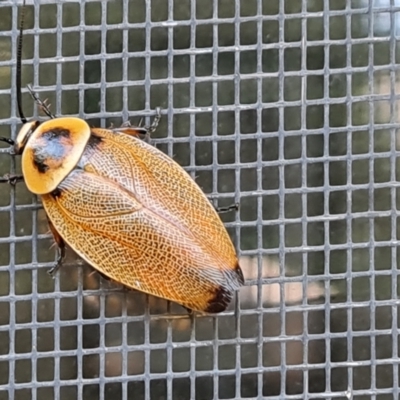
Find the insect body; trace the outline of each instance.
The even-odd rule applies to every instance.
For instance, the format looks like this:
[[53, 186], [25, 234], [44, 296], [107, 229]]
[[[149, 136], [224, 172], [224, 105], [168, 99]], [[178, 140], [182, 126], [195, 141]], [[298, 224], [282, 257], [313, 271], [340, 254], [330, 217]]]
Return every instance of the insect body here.
[[[21, 116], [25, 123], [19, 133], [14, 145], [15, 153], [22, 154], [22, 169], [24, 181], [31, 192], [40, 196], [53, 233], [63, 255], [65, 242], [79, 255], [102, 274], [129, 287], [176, 302], [190, 309], [208, 312], [220, 312], [226, 308], [234, 293], [243, 283], [243, 277], [232, 242], [216, 211], [198, 186], [180, 166], [162, 152], [138, 138], [140, 130], [133, 128], [108, 129], [92, 128], [83, 120], [78, 118], [52, 118], [42, 123], [35, 121], [28, 122]], [[48, 116], [53, 117], [44, 104], [44, 110]], [[10, 144], [12, 140], [1, 138]]]

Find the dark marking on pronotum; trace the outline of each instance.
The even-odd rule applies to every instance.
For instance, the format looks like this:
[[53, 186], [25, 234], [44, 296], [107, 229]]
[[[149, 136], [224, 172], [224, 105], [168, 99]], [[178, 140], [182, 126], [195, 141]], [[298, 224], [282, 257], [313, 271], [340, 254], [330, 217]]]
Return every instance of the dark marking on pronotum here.
[[34, 154], [33, 161], [33, 163], [39, 172], [44, 174], [45, 173], [48, 171], [49, 167], [45, 162], [45, 161], [41, 159], [42, 158], [36, 156], [36, 154]]
[[52, 139], [61, 137], [68, 138], [71, 136], [70, 131], [64, 128], [52, 128], [52, 129], [48, 131], [44, 131], [41, 136], [48, 140], [52, 140]]
[[66, 155], [70, 150], [73, 144], [71, 141], [71, 134], [69, 130], [62, 128], [54, 128], [50, 130], [43, 132], [39, 138], [37, 138], [37, 142], [33, 149], [33, 162], [37, 169], [41, 173], [45, 173], [51, 168], [58, 168], [61, 166]]

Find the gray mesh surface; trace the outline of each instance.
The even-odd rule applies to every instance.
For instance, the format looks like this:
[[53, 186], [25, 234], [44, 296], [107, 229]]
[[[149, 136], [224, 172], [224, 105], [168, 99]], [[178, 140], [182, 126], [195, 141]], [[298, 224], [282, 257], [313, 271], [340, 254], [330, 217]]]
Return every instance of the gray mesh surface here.
[[[189, 317], [181, 306], [125, 289], [103, 279], [69, 250], [66, 264], [53, 280], [47, 273], [56, 258], [41, 201], [29, 193], [23, 183], [0, 187], [0, 399], [220, 399], [243, 398], [300, 399], [399, 399], [398, 316], [398, 182], [399, 120], [398, 116], [400, 4], [397, 0], [180, 0], [28, 1], [27, 8], [23, 57], [24, 111], [29, 117], [42, 118], [24, 86], [30, 84], [43, 100], [48, 97], [55, 115], [78, 115], [94, 126], [119, 125], [125, 121], [150, 123], [157, 107], [162, 107], [162, 120], [151, 141], [179, 162], [220, 207], [240, 201], [240, 211], [221, 215], [237, 247], [247, 284], [221, 315]], [[0, 2], [0, 136], [15, 137], [20, 126], [16, 104], [15, 72], [18, 28], [18, 3], [7, 0]], [[0, 175], [20, 172], [20, 157], [11, 157], [6, 144], [0, 144]]]

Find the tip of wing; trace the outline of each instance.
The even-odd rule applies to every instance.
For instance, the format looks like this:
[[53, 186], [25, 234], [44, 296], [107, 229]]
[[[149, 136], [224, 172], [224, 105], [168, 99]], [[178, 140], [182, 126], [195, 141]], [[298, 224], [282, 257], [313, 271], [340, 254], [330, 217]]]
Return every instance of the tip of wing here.
[[238, 263], [237, 263], [234, 269], [226, 270], [225, 269], [224, 273], [226, 280], [225, 284], [218, 287], [215, 291], [213, 298], [209, 301], [207, 309], [205, 311], [209, 313], [216, 313], [221, 312], [225, 310], [229, 304], [233, 296], [233, 292], [241, 287], [244, 283], [244, 279], [242, 271]]

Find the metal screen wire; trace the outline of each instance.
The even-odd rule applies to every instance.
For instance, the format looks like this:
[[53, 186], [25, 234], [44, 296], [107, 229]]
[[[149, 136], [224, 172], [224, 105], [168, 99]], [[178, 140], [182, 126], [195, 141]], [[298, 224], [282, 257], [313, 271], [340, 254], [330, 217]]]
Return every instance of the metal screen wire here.
[[[241, 210], [221, 215], [239, 253], [246, 282], [226, 311], [216, 316], [197, 315], [192, 318], [178, 305], [121, 287], [103, 279], [69, 249], [65, 265], [53, 280], [46, 272], [54, 265], [55, 251], [40, 200], [28, 192], [24, 184], [0, 185], [0, 399], [217, 399], [246, 398], [297, 399], [399, 399], [397, 215], [399, 126], [398, 116], [400, 4], [397, 0], [179, 0], [27, 1], [25, 38], [23, 50], [23, 107], [28, 117], [42, 117], [25, 87], [29, 83], [42, 99], [48, 98], [54, 114], [84, 117], [92, 126], [117, 126], [125, 121], [150, 123], [158, 106], [162, 108], [162, 120], [151, 142], [179, 162], [219, 207], [239, 202]], [[15, 138], [20, 126], [16, 104], [15, 73], [19, 9], [16, 1], [0, 1], [0, 136]], [[20, 157], [12, 157], [4, 142], [0, 148], [0, 175], [20, 172]]]

